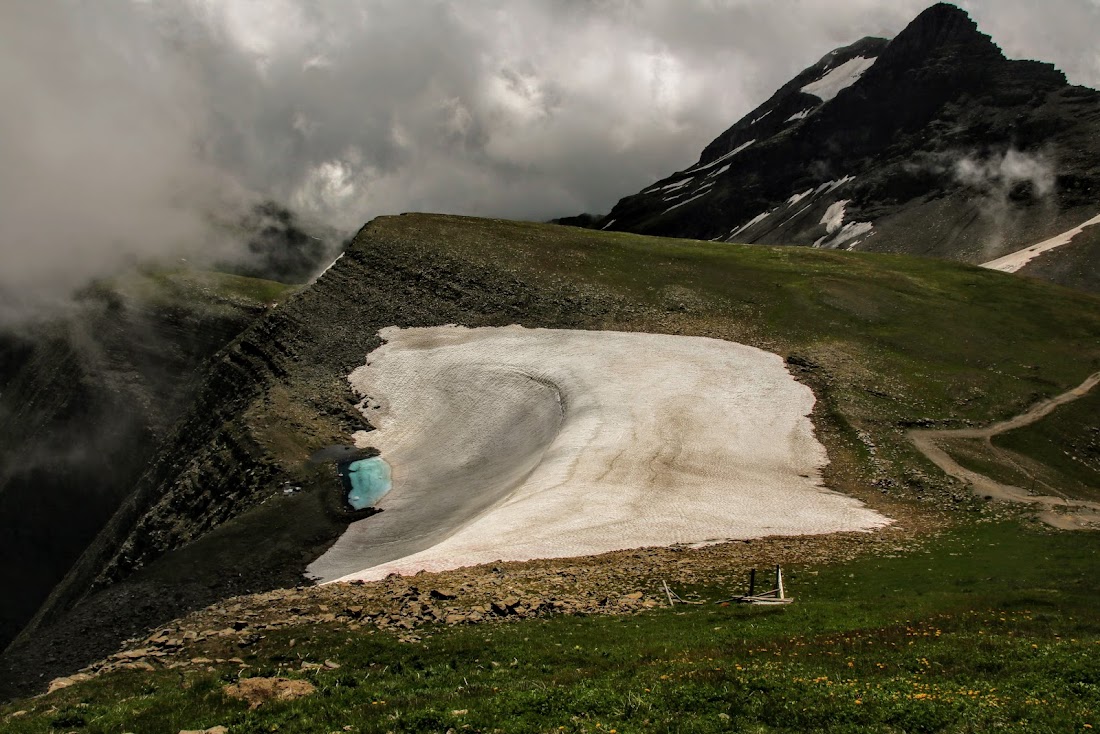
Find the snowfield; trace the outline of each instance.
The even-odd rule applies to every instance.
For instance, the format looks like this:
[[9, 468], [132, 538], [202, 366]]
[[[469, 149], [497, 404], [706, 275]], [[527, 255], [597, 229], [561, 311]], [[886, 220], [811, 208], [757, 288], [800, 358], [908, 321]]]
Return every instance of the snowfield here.
[[845, 214], [846, 206], [851, 200], [839, 200], [829, 206], [819, 223], [826, 225], [826, 232], [831, 235], [842, 226]]
[[438, 327], [382, 330], [385, 342], [348, 379], [364, 399], [361, 407], [377, 430], [355, 435], [358, 446], [376, 446], [393, 470], [393, 488], [377, 505], [383, 512], [352, 524], [332, 548], [309, 567], [312, 574], [323, 581], [383, 578], [386, 574], [448, 569], [494, 561], [577, 556], [638, 547], [878, 528], [890, 521], [854, 499], [823, 488], [819, 474], [827, 459], [807, 417], [814, 404], [813, 392], [790, 377], [780, 356], [747, 346], [708, 338], [637, 333], [511, 328]]

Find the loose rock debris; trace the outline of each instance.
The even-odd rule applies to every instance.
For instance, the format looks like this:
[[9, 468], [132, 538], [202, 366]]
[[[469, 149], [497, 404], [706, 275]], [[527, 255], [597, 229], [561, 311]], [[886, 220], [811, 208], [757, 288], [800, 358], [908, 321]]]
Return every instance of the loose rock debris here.
[[227, 685], [223, 690], [227, 696], [243, 700], [249, 703], [249, 709], [255, 709], [269, 701], [276, 700], [283, 701], [297, 699], [311, 694], [316, 690], [315, 686], [308, 681], [278, 677], [254, 677], [244, 678], [233, 684]]

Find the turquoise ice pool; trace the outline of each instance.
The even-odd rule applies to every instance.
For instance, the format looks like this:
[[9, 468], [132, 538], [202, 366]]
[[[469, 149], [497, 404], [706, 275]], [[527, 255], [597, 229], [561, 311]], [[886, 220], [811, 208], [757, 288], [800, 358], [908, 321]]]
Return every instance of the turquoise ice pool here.
[[372, 506], [391, 490], [392, 484], [390, 467], [381, 457], [372, 457], [351, 462], [344, 466], [342, 470], [350, 486], [347, 499], [349, 503], [354, 509], [361, 510]]

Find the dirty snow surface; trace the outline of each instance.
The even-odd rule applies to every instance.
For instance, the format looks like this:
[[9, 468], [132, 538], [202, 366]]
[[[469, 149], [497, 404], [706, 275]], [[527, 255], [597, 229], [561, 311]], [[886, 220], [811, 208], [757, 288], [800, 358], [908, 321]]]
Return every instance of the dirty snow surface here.
[[375, 446], [392, 467], [394, 488], [377, 504], [382, 512], [352, 524], [338, 542], [308, 569], [320, 580], [379, 579], [392, 572], [408, 574], [497, 561], [578, 556], [639, 547], [875, 528], [890, 521], [854, 499], [823, 488], [819, 472], [827, 460], [807, 417], [815, 403], [812, 392], [789, 375], [780, 356], [751, 347], [710, 338], [637, 333], [535, 329], [514, 326], [481, 328], [441, 327], [382, 330], [385, 342], [348, 379], [364, 399], [361, 407], [377, 430], [355, 435], [359, 446]]

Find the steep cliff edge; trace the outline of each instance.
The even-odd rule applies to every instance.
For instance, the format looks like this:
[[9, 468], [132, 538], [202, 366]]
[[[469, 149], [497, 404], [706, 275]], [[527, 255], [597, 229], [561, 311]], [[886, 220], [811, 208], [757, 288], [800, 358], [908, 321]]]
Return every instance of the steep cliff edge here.
[[[106, 653], [123, 637], [229, 595], [302, 583], [303, 568], [336, 538], [349, 521], [361, 515], [345, 507], [333, 466], [307, 464], [308, 456], [326, 445], [346, 442], [350, 432], [366, 427], [345, 378], [379, 342], [376, 331], [389, 325], [422, 326], [459, 322], [474, 325], [522, 324], [596, 328], [611, 299], [566, 282], [541, 284], [502, 274], [473, 247], [461, 253], [434, 248], [413, 222], [438, 231], [442, 220], [407, 218], [381, 219], [363, 229], [358, 240], [313, 286], [301, 291], [235, 339], [213, 360], [189, 407], [99, 537], [89, 547], [6, 656], [12, 668], [61, 669]], [[305, 489], [287, 496], [286, 486]]]
[[78, 296], [65, 315], [0, 335], [0, 556], [6, 560], [0, 570], [0, 587], [5, 589], [5, 603], [0, 606], [0, 648], [7, 645], [115, 511], [151, 457], [157, 444], [191, 402], [201, 364], [266, 310], [268, 300], [286, 286], [223, 274], [179, 272], [134, 273], [94, 285]]

